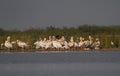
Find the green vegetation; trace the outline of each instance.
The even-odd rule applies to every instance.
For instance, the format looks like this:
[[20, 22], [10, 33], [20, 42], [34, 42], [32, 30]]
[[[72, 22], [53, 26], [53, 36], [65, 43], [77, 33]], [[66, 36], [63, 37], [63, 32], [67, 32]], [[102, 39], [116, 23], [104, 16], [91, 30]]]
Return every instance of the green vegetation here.
[[89, 25], [85, 24], [87, 25], [82, 25], [78, 27], [68, 27], [70, 28], [66, 27], [60, 28], [52, 26], [50, 26], [44, 29], [38, 28], [31, 28], [23, 31], [17, 30], [8, 30], [10, 31], [6, 30], [0, 29], [0, 43], [2, 43], [6, 40], [7, 36], [11, 36], [12, 41], [13, 40], [17, 40], [18, 39], [22, 41], [24, 41], [31, 45], [33, 45], [34, 42], [38, 40], [39, 40], [40, 37], [43, 38], [45, 37], [48, 38], [48, 36], [56, 35], [65, 36], [68, 41], [70, 37], [70, 36], [74, 36], [75, 38], [76, 39], [80, 37], [81, 36], [85, 37], [85, 39], [88, 39], [89, 34], [90, 35], [94, 37], [95, 38], [99, 37], [97, 38], [99, 38], [101, 42], [101, 46], [104, 48], [109, 48], [111, 47], [110, 43], [112, 40], [115, 44], [115, 47], [118, 48], [120, 47], [120, 26], [118, 25], [105, 26]]

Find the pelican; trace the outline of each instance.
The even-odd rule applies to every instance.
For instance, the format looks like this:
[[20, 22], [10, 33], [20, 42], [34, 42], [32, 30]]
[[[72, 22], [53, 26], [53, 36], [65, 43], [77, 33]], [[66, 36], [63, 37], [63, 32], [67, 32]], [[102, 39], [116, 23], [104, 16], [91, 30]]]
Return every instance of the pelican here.
[[79, 47], [79, 43], [78, 42], [74, 42], [74, 47], [77, 48]]
[[62, 36], [63, 42], [63, 46], [64, 44], [63, 48], [68, 49], [69, 49], [68, 43], [65, 38], [66, 37]]
[[24, 48], [28, 47], [27, 43], [23, 42], [19, 40], [17, 40], [17, 45], [23, 49], [26, 49]]
[[54, 48], [58, 49], [62, 48], [62, 47], [61, 43], [57, 41], [53, 41], [52, 43]]
[[97, 40], [93, 43], [94, 45], [94, 49], [96, 50], [100, 49], [100, 42], [98, 38], [95, 39]]
[[60, 40], [56, 39], [54, 35], [52, 38], [52, 42], [53, 48], [55, 48], [59, 50], [61, 47], [62, 49], [62, 46], [60, 42]]
[[90, 41], [89, 40], [85, 40], [84, 43], [84, 50], [89, 50], [90, 48]]
[[5, 47], [9, 48], [7, 49], [12, 49], [13, 48], [12, 43], [7, 40], [5, 42]]
[[69, 49], [69, 47], [67, 41], [64, 41], [63, 46], [64, 44], [63, 48], [68, 49]]
[[33, 44], [37, 47], [34, 48], [38, 49], [42, 46], [40, 46], [40, 41], [37, 41]]
[[50, 35], [49, 38], [46, 42], [45, 45], [45, 49], [49, 49], [48, 48], [50, 49], [53, 48], [52, 43], [52, 37]]
[[44, 38], [43, 41], [40, 42], [40, 44], [43, 50], [46, 46], [47, 40], [48, 39]]
[[40, 40], [35, 42], [34, 45], [36, 45], [36, 49], [42, 48], [43, 50], [46, 46], [47, 40], [45, 37], [42, 41], [41, 37]]
[[93, 37], [89, 35], [89, 40], [91, 46], [93, 43]]
[[72, 35], [68, 44], [68, 45], [71, 49], [74, 45], [74, 37]]
[[45, 44], [45, 49], [52, 48], [52, 41], [47, 41]]
[[12, 43], [10, 42], [10, 38], [12, 37], [8, 36], [7, 39], [4, 44], [6, 48], [7, 46], [8, 49], [12, 49], [13, 47]]
[[1, 43], [1, 48], [4, 47], [4, 43]]
[[82, 37], [80, 37], [79, 47], [82, 49], [84, 44], [84, 38]]
[[61, 48], [65, 49], [69, 49], [67, 41], [66, 41], [64, 36], [62, 36], [61, 39], [58, 40], [62, 46]]
[[39, 49], [43, 46], [40, 45], [43, 43], [42, 38], [38, 38], [40, 39], [33, 44], [37, 47], [34, 48]]

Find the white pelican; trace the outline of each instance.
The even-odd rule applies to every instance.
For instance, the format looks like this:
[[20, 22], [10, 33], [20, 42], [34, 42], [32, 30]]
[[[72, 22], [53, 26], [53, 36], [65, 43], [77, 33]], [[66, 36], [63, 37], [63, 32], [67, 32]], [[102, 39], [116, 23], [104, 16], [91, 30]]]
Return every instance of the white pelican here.
[[85, 40], [84, 43], [84, 50], [89, 50], [90, 48], [90, 41], [89, 40]]
[[45, 49], [52, 48], [52, 41], [47, 41], [45, 44]]
[[12, 49], [13, 47], [12, 43], [13, 44], [15, 43], [11, 42], [10, 41], [11, 37], [9, 36], [8, 35], [7, 39], [4, 44], [6, 48], [7, 46], [8, 49]]
[[54, 48], [58, 49], [62, 48], [62, 47], [61, 43], [56, 40], [52, 42]]
[[64, 36], [62, 36], [61, 39], [58, 40], [58, 43], [59, 41], [62, 46], [61, 48], [68, 49], [69, 49], [67, 41], [66, 41]]
[[84, 38], [82, 37], [80, 37], [79, 47], [82, 49], [84, 44]]
[[64, 41], [63, 46], [64, 44], [63, 48], [68, 49], [69, 49], [69, 47], [67, 41]]
[[37, 41], [33, 44], [37, 47], [34, 48], [38, 49], [42, 46], [40, 46], [40, 41]]
[[94, 41], [94, 46], [95, 48], [93, 49], [97, 50], [100, 49], [100, 42], [98, 38], [97, 37], [95, 43]]
[[4, 45], [4, 43], [1, 43], [1, 49]]
[[27, 43], [23, 42], [19, 40], [17, 40], [17, 45], [23, 49], [26, 49], [24, 48], [28, 47]]
[[34, 48], [38, 49], [42, 47], [41, 44], [43, 43], [42, 38], [38, 38], [40, 39], [33, 44], [37, 47]]
[[12, 43], [7, 40], [5, 42], [5, 47], [9, 48], [7, 49], [12, 49], [13, 48]]
[[43, 41], [40, 42], [40, 44], [43, 50], [45, 48], [47, 41], [46, 37], [45, 39], [44, 37]]
[[93, 37], [89, 35], [89, 40], [91, 46], [93, 43]]
[[36, 45], [36, 49], [42, 48], [42, 49], [46, 48], [47, 40], [45, 37], [43, 41], [40, 37], [40, 41], [37, 41], [33, 44]]
[[74, 42], [74, 47], [77, 48], [79, 47], [79, 43], [78, 42]]
[[71, 36], [70, 41], [69, 40], [68, 45], [70, 48], [74, 46], [74, 38], [75, 37]]

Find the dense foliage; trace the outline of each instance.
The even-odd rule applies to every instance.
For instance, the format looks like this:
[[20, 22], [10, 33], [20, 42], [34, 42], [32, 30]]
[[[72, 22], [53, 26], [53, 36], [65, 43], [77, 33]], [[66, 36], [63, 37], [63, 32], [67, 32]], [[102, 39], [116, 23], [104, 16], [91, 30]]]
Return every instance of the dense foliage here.
[[12, 41], [13, 40], [17, 40], [18, 39], [26, 42], [30, 44], [30, 45], [34, 45], [32, 44], [41, 37], [42, 38], [46, 37], [47, 39], [51, 34], [51, 36], [54, 35], [65, 36], [68, 41], [70, 37], [70, 36], [74, 36], [75, 38], [76, 39], [80, 37], [81, 36], [86, 38], [84, 39], [88, 39], [89, 34], [90, 35], [94, 37], [95, 38], [99, 38], [101, 42], [101, 46], [104, 48], [109, 48], [111, 47], [110, 43], [112, 40], [115, 44], [115, 47], [119, 48], [120, 44], [120, 27], [119, 25], [105, 26], [89, 25], [82, 25], [78, 27], [64, 27], [60, 28], [52, 26], [46, 27], [45, 29], [37, 28], [31, 28], [23, 31], [17, 30], [8, 30], [0, 29], [0, 43], [3, 43], [6, 39], [7, 36], [11, 36]]

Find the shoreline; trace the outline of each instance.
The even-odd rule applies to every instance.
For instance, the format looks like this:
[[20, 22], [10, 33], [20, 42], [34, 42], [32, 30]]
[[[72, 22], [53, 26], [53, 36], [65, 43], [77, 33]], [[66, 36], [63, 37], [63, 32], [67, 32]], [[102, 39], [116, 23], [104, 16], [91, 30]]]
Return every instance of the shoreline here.
[[54, 50], [56, 49], [51, 50], [47, 50], [35, 49], [24, 49], [26, 50], [17, 49], [13, 50], [15, 49], [11, 50], [5, 50], [7, 49], [3, 50], [5, 49], [0, 49], [0, 53], [4, 53], [5, 51], [5, 53], [12, 52], [17, 52], [15, 53], [19, 52], [23, 53], [30, 52], [38, 52], [42, 53], [49, 52], [55, 52], [55, 53], [59, 52], [57, 53], [62, 52], [116, 52], [120, 51], [120, 48], [110, 48], [106, 49], [108, 48], [105, 48], [101, 49], [97, 49], [99, 50], [92, 49], [88, 50], [76, 49], [72, 49], [64, 50], [66, 49], [62, 50], [64, 49], [60, 50]]

